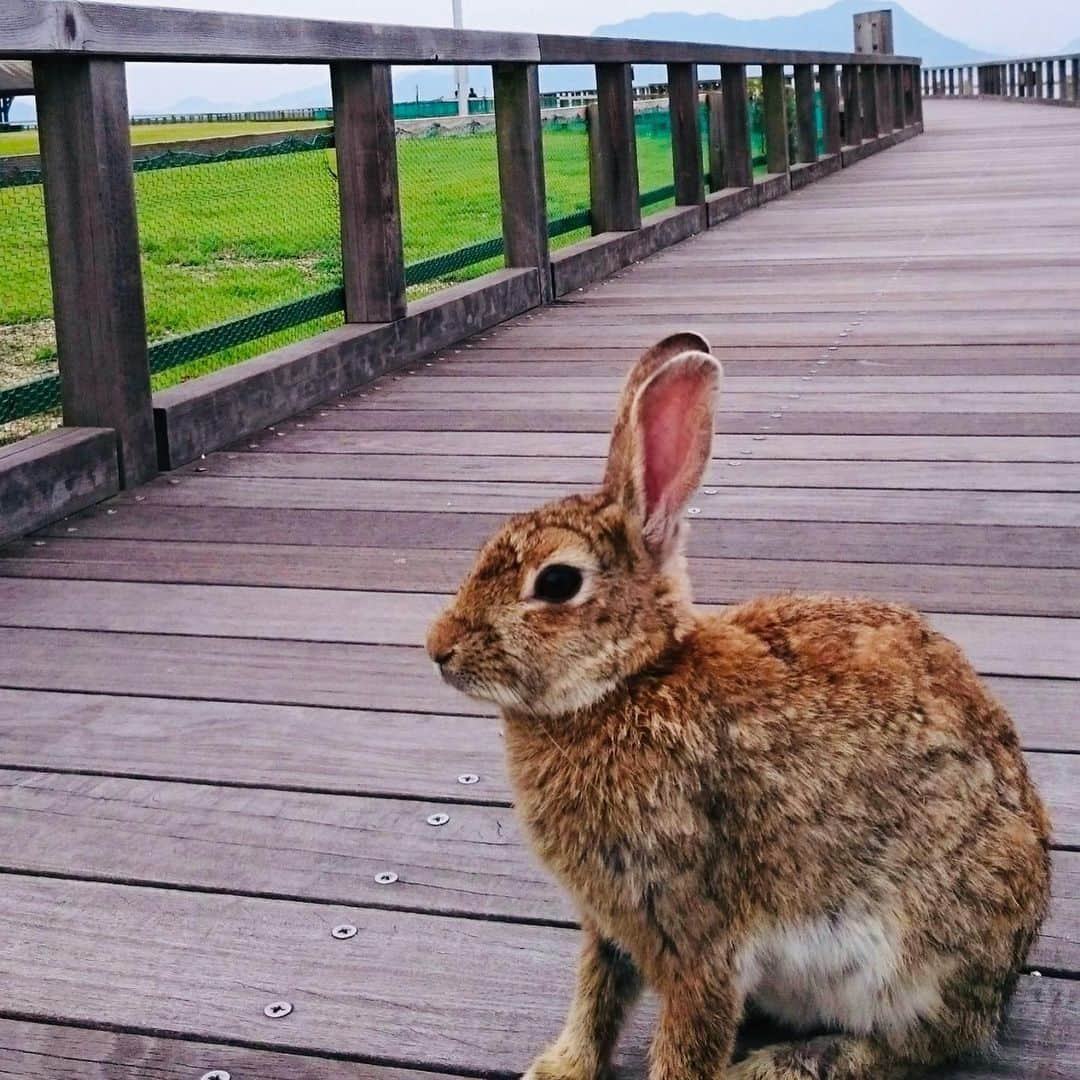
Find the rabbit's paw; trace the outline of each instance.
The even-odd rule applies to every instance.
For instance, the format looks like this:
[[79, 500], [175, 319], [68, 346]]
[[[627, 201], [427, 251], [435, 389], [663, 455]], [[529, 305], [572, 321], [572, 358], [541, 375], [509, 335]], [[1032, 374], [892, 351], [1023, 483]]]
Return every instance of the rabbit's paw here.
[[754, 1052], [737, 1064], [730, 1066], [723, 1080], [825, 1080], [832, 1075], [832, 1068], [836, 1054], [835, 1040], [823, 1039], [768, 1047]]
[[562, 1048], [556, 1045], [543, 1052], [524, 1075], [522, 1080], [612, 1080], [614, 1074], [609, 1070], [591, 1071], [582, 1066], [581, 1062], [567, 1054]]

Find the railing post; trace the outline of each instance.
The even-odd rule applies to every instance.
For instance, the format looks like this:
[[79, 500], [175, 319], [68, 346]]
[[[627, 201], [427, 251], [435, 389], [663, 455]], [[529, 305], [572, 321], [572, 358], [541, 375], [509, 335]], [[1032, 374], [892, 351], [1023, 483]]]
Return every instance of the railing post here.
[[955, 69], [951, 67], [947, 71], [948, 93], [951, 97], [955, 95]]
[[863, 127], [863, 138], [876, 139], [880, 133], [878, 110], [876, 68], [872, 65], [865, 65], [860, 68]]
[[1055, 66], [1053, 61], [1046, 61], [1046, 87], [1045, 96], [1052, 101], [1056, 96], [1055, 89]]
[[1059, 98], [1062, 100], [1067, 100], [1068, 63], [1066, 59], [1059, 59], [1058, 65]]
[[631, 65], [623, 63], [601, 63], [596, 65], [597, 103], [588, 107], [589, 130], [591, 209], [594, 233], [613, 231], [632, 231], [641, 228], [641, 217]]
[[796, 112], [796, 127], [798, 160], [803, 163], [811, 163], [817, 161], [817, 137], [815, 87], [813, 66], [809, 64], [795, 64], [794, 69], [794, 81]]
[[1080, 56], [1072, 58], [1071, 64], [1072, 80], [1072, 96], [1074, 101], [1080, 101]]
[[875, 65], [873, 70], [876, 90], [877, 114], [877, 126], [878, 134], [886, 134], [892, 130], [893, 125], [891, 113], [892, 107], [891, 81], [888, 69], [880, 65]]
[[914, 116], [917, 123], [923, 123], [923, 100], [921, 80], [916, 80], [915, 86], [914, 105]]
[[1034, 61], [1035, 83], [1035, 96], [1041, 100], [1044, 96], [1044, 81], [1043, 62], [1039, 60]]
[[903, 70], [901, 65], [895, 64], [890, 66], [889, 71], [893, 97], [892, 104], [892, 128], [897, 129], [905, 128], [905, 105], [904, 101]]
[[39, 127], [47, 237], [50, 259], [63, 417], [65, 425], [111, 428], [117, 432], [121, 483], [128, 488], [151, 478], [157, 471], [157, 454], [147, 353], [146, 325], [138, 234], [124, 62], [111, 59], [53, 58], [34, 61], [33, 68]]
[[346, 320], [351, 323], [380, 323], [402, 319], [406, 312], [406, 292], [390, 64], [364, 61], [341, 61], [330, 64], [340, 207]]
[[786, 174], [790, 167], [788, 143], [788, 133], [783, 66], [779, 64], [762, 64], [763, 103], [765, 126], [767, 169], [770, 174]]
[[837, 66], [830, 64], [819, 66], [818, 72], [822, 98], [824, 121], [824, 150], [826, 155], [836, 155], [842, 151], [842, 140], [840, 114], [840, 97]]
[[842, 70], [844, 105], [844, 140], [847, 145], [858, 146], [862, 141], [864, 133], [862, 111], [862, 80], [860, 76], [860, 67], [856, 64], [844, 64]]
[[1007, 67], [1007, 93], [1010, 98], [1016, 96], [1016, 63], [1010, 63]]
[[736, 63], [721, 64], [721, 74], [724, 112], [723, 123], [724, 155], [727, 172], [727, 183], [733, 187], [745, 188], [753, 186], [753, 168], [745, 65]]
[[702, 161], [697, 65], [692, 63], [672, 63], [667, 66], [674, 182], [676, 206], [702, 205], [705, 201]]
[[728, 170], [725, 149], [724, 126], [724, 96], [722, 91], [711, 91], [706, 93], [706, 101], [709, 191], [714, 192], [724, 190], [728, 185]]
[[553, 295], [547, 223], [546, 197], [538, 77], [538, 65], [530, 63], [493, 64], [494, 103], [503, 234], [506, 266], [534, 268], [538, 271], [542, 302], [549, 302]]

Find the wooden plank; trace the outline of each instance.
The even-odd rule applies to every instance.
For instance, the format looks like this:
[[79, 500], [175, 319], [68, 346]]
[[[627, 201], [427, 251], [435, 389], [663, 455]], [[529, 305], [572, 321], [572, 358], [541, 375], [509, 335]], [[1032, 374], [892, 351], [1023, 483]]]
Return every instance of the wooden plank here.
[[[411, 646], [421, 644], [428, 625], [449, 599], [445, 593], [183, 585], [127, 582], [55, 580], [0, 577], [0, 626], [286, 640]], [[944, 613], [930, 616], [931, 625], [960, 642], [981, 672], [1068, 678], [1080, 671], [1080, 636], [1071, 633], [1070, 621], [1053, 618]]]
[[[729, 187], [728, 168], [726, 153], [726, 141], [724, 129], [724, 110], [723, 93], [719, 91], [708, 91], [705, 96], [707, 122], [709, 191], [713, 193], [723, 191]], [[710, 219], [710, 225], [715, 224]]]
[[[757, 457], [762, 448], [756, 444], [741, 450], [721, 444], [718, 449], [733, 452], [716, 459], [706, 475], [705, 485], [731, 487], [756, 486], [1046, 492], [1080, 492], [1080, 471], [1071, 464], [873, 461], [829, 461]], [[265, 451], [212, 455], [200, 468], [208, 474], [273, 478], [459, 480], [598, 484], [603, 472], [603, 457], [567, 457], [402, 453], [295, 453], [291, 437], [271, 442]], [[794, 441], [798, 437], [766, 436], [773, 439]]]
[[[747, 450], [757, 458], [869, 462], [916, 461], [933, 463], [980, 462], [1080, 463], [1080, 439], [1048, 437], [928, 436], [913, 434], [898, 436], [824, 435], [791, 434], [773, 431], [761, 435], [728, 434], [717, 445], [718, 456], [743, 457]], [[281, 437], [256, 444], [260, 453], [275, 453], [284, 448], [290, 453], [417, 454], [467, 455], [477, 448], [477, 434], [468, 430], [429, 430], [367, 431], [312, 429], [307, 423], [310, 416], [299, 422], [306, 426], [278, 425]], [[609, 439], [608, 431], [568, 433], [484, 430], [481, 437], [488, 454], [549, 457], [606, 457]], [[237, 449], [245, 449], [251, 444], [244, 442]]]
[[111, 428], [117, 433], [120, 484], [131, 487], [154, 475], [158, 467], [147, 357], [146, 330], [124, 67], [122, 61], [110, 60], [38, 60], [34, 68], [44, 182], [44, 197], [64, 422], [71, 427]]
[[697, 67], [691, 63], [675, 63], [667, 66], [675, 200], [676, 205], [683, 206], [705, 205], [705, 191], [703, 178]]
[[0, 544], [35, 530], [111, 496], [119, 490], [116, 432], [101, 429], [63, 428], [57, 431], [20, 440], [0, 452]]
[[[1080, 504], [1058, 498], [1051, 492], [880, 491], [876, 489], [817, 489], [746, 487], [733, 491], [705, 490], [698, 499], [698, 522], [711, 519], [744, 520], [748, 518], [808, 521], [959, 525], [1008, 525], [1068, 528], [1080, 527]], [[314, 509], [323, 510], [445, 511], [506, 515], [531, 510], [545, 501], [587, 491], [596, 485], [451, 481], [309, 480], [299, 485], [286, 479], [205, 475], [173, 483], [149, 485], [142, 492], [144, 508], [164, 505], [181, 506]], [[127, 511], [115, 505], [113, 517]]]
[[782, 64], [764, 64], [762, 68], [762, 85], [767, 169], [770, 174], [786, 174], [789, 169], [789, 157], [785, 83]]
[[538, 76], [536, 64], [497, 65], [493, 67], [496, 116], [496, 129], [502, 225], [505, 251], [505, 262], [508, 267], [531, 267], [537, 269], [542, 302], [549, 302], [553, 297], [550, 267]]
[[[1076, 529], [1018, 526], [919, 525], [900, 529], [896, 524], [848, 523], [840, 531], [834, 522], [803, 521], [797, 529], [785, 520], [733, 520], [697, 520], [689, 536], [689, 554], [718, 558], [804, 559], [936, 564], [1070, 568], [1080, 567]], [[250, 508], [154, 505], [137, 504], [127, 507], [122, 515], [85, 514], [76, 521], [81, 536], [171, 541], [214, 542], [227, 535], [235, 542], [351, 546], [362, 540], [362, 546], [381, 548], [443, 548], [449, 535], [464, 549], [476, 550], [501, 522], [502, 517], [456, 511], [452, 507], [426, 511], [301, 510], [266, 507], [253, 514]], [[67, 525], [53, 526], [46, 534], [66, 535]]]
[[[514, 923], [574, 926], [578, 916], [571, 901], [537, 862], [512, 810], [500, 807], [349, 797], [79, 775], [0, 770], [0, 870], [122, 884], [129, 882], [283, 899], [474, 917], [496, 917]], [[1080, 971], [1080, 853], [1055, 851], [1050, 916], [1030, 956], [1029, 966], [1073, 975]], [[255, 847], [263, 857], [239, 864], [237, 847]], [[387, 869], [399, 875], [392, 891], [374, 879]], [[431, 812], [445, 813], [449, 820], [435, 828], [426, 821]], [[64, 829], [55, 828], [58, 815], [68, 822]]]
[[[256, 638], [212, 638], [159, 634], [17, 628], [0, 628], [0, 686], [12, 689], [52, 689], [74, 692], [130, 694], [272, 704], [302, 704], [449, 713], [476, 712], [476, 706], [437, 681], [423, 649], [399, 645], [368, 645], [344, 641], [276, 640]], [[1030, 656], [998, 655], [1004, 648], [971, 658], [988, 673], [1002, 676], [1044, 674], [1073, 676], [1076, 668], [1065, 670], [1058, 656], [1033, 664]], [[59, 653], [65, 656], [63, 670], [55, 671], [41, 659]]]
[[[76, 536], [55, 537], [40, 547], [29, 541], [11, 545], [0, 560], [0, 576], [38, 578], [337, 589], [348, 591], [380, 589], [405, 592], [450, 592], [458, 586], [476, 558], [471, 550], [403, 547], [399, 549], [257, 543], [191, 543], [173, 540], [162, 546], [124, 539], [81, 539]], [[1016, 567], [909, 565], [905, 564], [753, 559], [716, 559], [696, 557], [689, 561], [696, 599], [708, 603], [735, 603], [756, 594], [786, 590], [861, 594], [905, 602], [925, 611], [1080, 617], [1080, 572]]]
[[215, 1070], [229, 1072], [233, 1078], [256, 1077], [260, 1080], [430, 1080], [430, 1073], [390, 1068], [308, 1055], [264, 1051], [213, 1043], [188, 1042], [174, 1039], [6, 1019], [0, 1019], [0, 1073], [26, 1080], [148, 1080], [192, 1080]]
[[403, 318], [406, 311], [406, 299], [403, 244], [398, 186], [398, 175], [391, 66], [385, 63], [339, 62], [330, 65], [335, 124], [335, 141], [340, 202], [346, 321], [353, 323], [383, 323]]
[[812, 163], [817, 161], [816, 92], [813, 66], [808, 64], [799, 64], [794, 66], [794, 82], [796, 109], [796, 140], [798, 161], [802, 163]]
[[858, 64], [845, 64], [842, 69], [844, 108], [844, 145], [860, 145], [863, 139], [862, 102], [862, 92], [863, 82]]
[[629, 231], [641, 228], [641, 218], [631, 65], [623, 63], [598, 63], [596, 67], [597, 101], [587, 109], [589, 135], [590, 203], [594, 233]]
[[883, 133], [882, 119], [879, 115], [876, 70], [873, 66], [869, 66], [860, 62], [860, 70], [862, 117], [862, 135], [864, 140], [876, 138]]
[[289, 415], [351, 389], [377, 375], [536, 306], [540, 301], [540, 281], [536, 271], [507, 269], [442, 291], [410, 306], [407, 317], [393, 324], [342, 327], [154, 394], [154, 409], [159, 441], [169, 468], [181, 465]]

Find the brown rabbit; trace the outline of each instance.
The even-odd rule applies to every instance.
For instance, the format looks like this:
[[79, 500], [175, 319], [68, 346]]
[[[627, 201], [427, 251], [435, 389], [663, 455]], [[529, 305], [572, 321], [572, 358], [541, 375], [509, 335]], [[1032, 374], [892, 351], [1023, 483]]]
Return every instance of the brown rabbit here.
[[[431, 626], [427, 648], [449, 684], [501, 706], [516, 802], [535, 848], [576, 900], [585, 932], [576, 995], [563, 1033], [526, 1073], [529, 1080], [591, 1080], [606, 1076], [620, 1026], [643, 981], [657, 992], [662, 1006], [651, 1053], [651, 1080], [779, 1080], [912, 1076], [990, 1043], [1048, 903], [1048, 818], [1026, 771], [1013, 723], [983, 687], [960, 650], [903, 606], [855, 599], [779, 595], [710, 615], [692, 607], [683, 553], [684, 511], [709, 462], [720, 367], [696, 334], [665, 339], [642, 356], [629, 375], [617, 412], [604, 483], [596, 494], [569, 497], [512, 520], [484, 548], [450, 608]], [[731, 1065], [736, 1027], [748, 1005], [797, 1029], [833, 1033], [760, 1050]]]

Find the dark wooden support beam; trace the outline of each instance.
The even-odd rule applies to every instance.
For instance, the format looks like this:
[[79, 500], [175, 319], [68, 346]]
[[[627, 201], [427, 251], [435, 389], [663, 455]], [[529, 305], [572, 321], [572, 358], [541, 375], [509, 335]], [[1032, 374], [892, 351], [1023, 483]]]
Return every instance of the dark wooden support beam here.
[[708, 126], [707, 146], [708, 150], [709, 190], [714, 193], [729, 187], [724, 128], [724, 96], [722, 91], [711, 91], [706, 94], [706, 111]]
[[860, 66], [861, 91], [863, 126], [863, 139], [875, 139], [880, 134], [877, 103], [877, 91], [876, 66]]
[[1049, 99], [1054, 99], [1056, 95], [1055, 65], [1053, 61], [1047, 61], [1045, 67], [1045, 96]]
[[537, 64], [493, 64], [497, 148], [505, 258], [507, 268], [533, 267], [539, 272], [542, 302], [548, 302], [552, 295], [540, 105]]
[[796, 124], [798, 161], [805, 163], [811, 163], [817, 160], [817, 139], [815, 83], [813, 66], [808, 64], [797, 64], [794, 68], [794, 78], [796, 109]]
[[690, 63], [668, 64], [669, 111], [672, 135], [673, 170], [676, 205], [683, 206], [701, 205], [706, 201], [703, 178], [697, 66]]
[[397, 172], [396, 141], [390, 64], [361, 61], [342, 61], [330, 65], [341, 214], [341, 232], [346, 321], [353, 323], [380, 323], [402, 319], [406, 312], [404, 260]]
[[954, 96], [956, 92], [955, 77], [955, 69], [949, 67], [947, 74], [947, 79], [948, 93], [950, 96]]
[[790, 165], [788, 143], [788, 130], [785, 95], [785, 83], [782, 66], [778, 64], [764, 64], [762, 68], [763, 100], [767, 165], [769, 174], [788, 173]]
[[906, 126], [905, 113], [905, 96], [903, 76], [905, 71], [899, 64], [889, 68], [890, 81], [892, 92], [892, 129], [901, 129]]
[[831, 155], [840, 153], [842, 146], [840, 92], [837, 66], [829, 64], [819, 66], [819, 81], [821, 89], [824, 119], [824, 149], [826, 154]]
[[1080, 56], [1072, 58], [1071, 65], [1072, 93], [1072, 99], [1075, 101], [1080, 101]]
[[594, 233], [635, 230], [641, 226], [640, 194], [635, 132], [631, 65], [623, 63], [596, 64], [598, 100], [587, 109], [589, 132], [591, 209]]
[[1011, 62], [1008, 66], [1007, 93], [1011, 97], [1016, 95], [1016, 64]]
[[732, 187], [751, 187], [753, 183], [752, 153], [749, 122], [746, 72], [744, 64], [725, 63], [721, 67], [724, 119], [723, 127], [724, 149], [728, 185]]
[[858, 64], [844, 64], [842, 70], [843, 93], [844, 99], [844, 143], [850, 146], [858, 146], [864, 137], [862, 96], [863, 82]]
[[1059, 96], [1060, 100], [1067, 100], [1068, 94], [1068, 61], [1063, 58], [1058, 61], [1058, 74]]
[[158, 470], [147, 356], [146, 326], [132, 165], [124, 62], [116, 59], [64, 59], [35, 60], [34, 73], [44, 181], [44, 196], [64, 423], [70, 426], [114, 429], [118, 437], [120, 482], [128, 488], [152, 477]]
[[881, 66], [874, 68], [874, 75], [876, 95], [877, 123], [877, 130], [879, 134], [888, 134], [893, 129], [891, 79], [889, 69]]
[[[923, 122], [923, 91], [921, 81], [916, 77], [914, 88], [914, 110], [915, 120], [918, 124]], [[917, 68], [913, 68], [916, 74], [921, 70]]]

